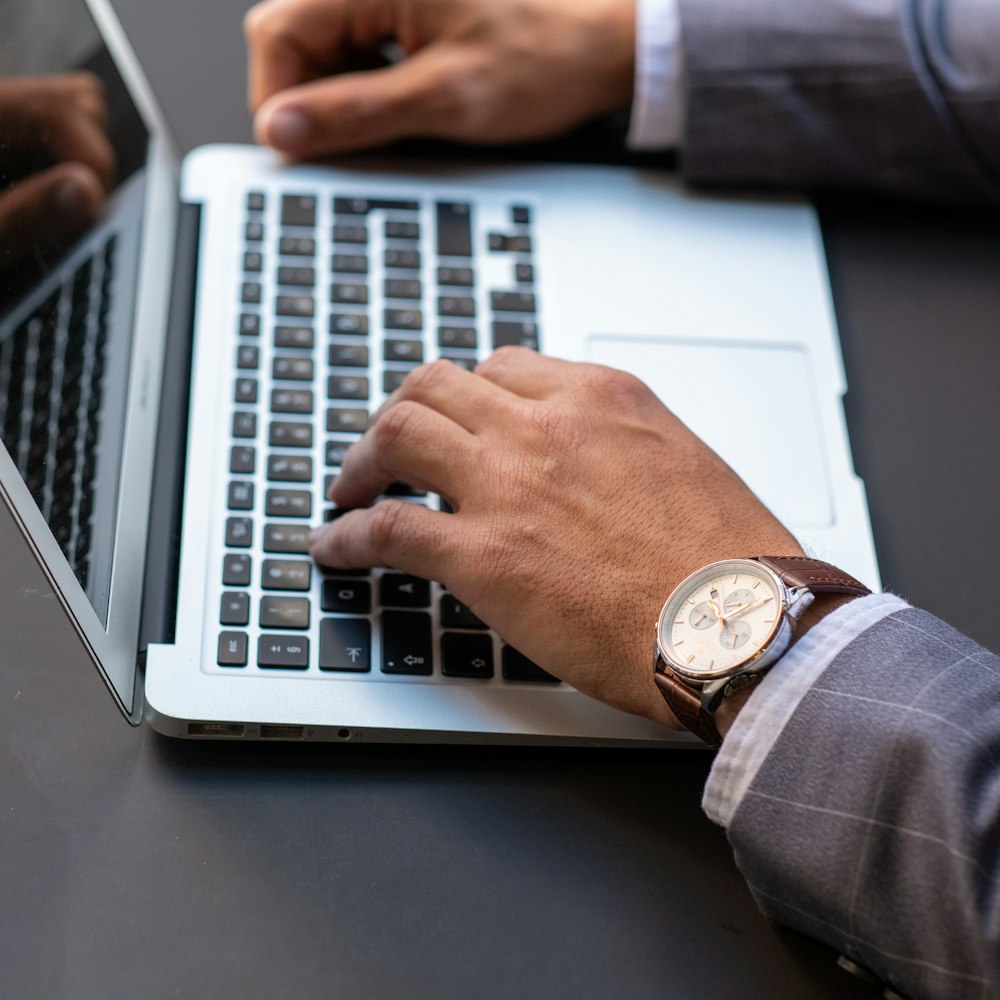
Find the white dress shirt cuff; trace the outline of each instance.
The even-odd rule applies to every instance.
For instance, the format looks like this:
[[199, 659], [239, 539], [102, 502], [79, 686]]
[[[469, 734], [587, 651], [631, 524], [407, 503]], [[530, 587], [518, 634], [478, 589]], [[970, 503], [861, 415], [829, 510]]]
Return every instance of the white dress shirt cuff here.
[[636, 150], [669, 148], [680, 146], [684, 122], [683, 77], [683, 52], [681, 42], [678, 0], [636, 0], [636, 36], [635, 85], [630, 127], [627, 140], [629, 147]]
[[890, 594], [877, 594], [852, 601], [825, 617], [785, 654], [757, 687], [738, 715], [724, 741], [711, 770], [701, 803], [708, 816], [723, 827], [727, 827], [763, 762], [772, 749], [780, 733], [806, 693], [839, 653], [863, 632], [884, 618], [910, 606], [904, 601]]

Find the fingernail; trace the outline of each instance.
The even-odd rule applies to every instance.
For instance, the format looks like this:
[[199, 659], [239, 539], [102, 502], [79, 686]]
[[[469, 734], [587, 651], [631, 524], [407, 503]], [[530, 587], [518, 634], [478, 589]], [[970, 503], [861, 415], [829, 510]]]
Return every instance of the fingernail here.
[[305, 114], [295, 108], [280, 108], [268, 117], [265, 127], [267, 141], [272, 145], [280, 149], [295, 149], [304, 146], [309, 139], [310, 131], [310, 124]]

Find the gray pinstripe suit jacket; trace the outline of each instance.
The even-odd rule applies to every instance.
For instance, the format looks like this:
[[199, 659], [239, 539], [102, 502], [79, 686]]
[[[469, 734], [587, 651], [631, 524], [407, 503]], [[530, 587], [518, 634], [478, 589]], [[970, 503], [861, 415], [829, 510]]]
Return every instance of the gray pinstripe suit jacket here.
[[961, 201], [1000, 201], [1000, 2], [996, 0], [679, 0], [688, 94], [683, 164], [687, 177], [695, 183], [755, 183], [786, 188], [863, 187]]
[[928, 613], [906, 608], [863, 632], [836, 657], [795, 710], [744, 796], [727, 830], [739, 865], [763, 911], [775, 920], [825, 940], [881, 976], [907, 996], [956, 999], [1000, 997], [1000, 660]]

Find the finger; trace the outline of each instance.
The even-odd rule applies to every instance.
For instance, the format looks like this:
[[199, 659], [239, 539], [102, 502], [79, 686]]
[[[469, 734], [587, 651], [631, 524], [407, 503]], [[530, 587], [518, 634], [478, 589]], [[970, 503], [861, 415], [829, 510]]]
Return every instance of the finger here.
[[58, 161], [77, 162], [89, 167], [98, 178], [105, 191], [109, 191], [114, 187], [117, 170], [116, 156], [109, 140], [102, 127], [91, 116], [67, 114], [50, 133], [47, 145]]
[[499, 387], [524, 398], [541, 399], [550, 397], [559, 390], [580, 366], [571, 362], [546, 356], [528, 348], [510, 346], [500, 348], [476, 367], [475, 374]]
[[256, 140], [297, 158], [320, 157], [384, 144], [406, 137], [447, 135], [455, 120], [456, 94], [445, 81], [445, 70], [441, 53], [431, 46], [397, 65], [362, 73], [349, 73], [284, 90], [267, 100], [257, 112], [254, 127]]
[[243, 23], [248, 46], [248, 101], [251, 111], [256, 111], [270, 97], [279, 92], [313, 80], [332, 70], [349, 48], [371, 48], [393, 33], [391, 5], [380, 0], [369, 0], [359, 3], [348, 0], [266, 0], [250, 10]]
[[373, 507], [348, 512], [333, 522], [314, 529], [310, 536], [310, 553], [318, 564], [344, 569], [388, 566], [421, 577], [439, 580], [447, 585], [458, 553], [457, 539], [460, 528], [454, 516], [401, 500], [383, 500]]
[[366, 506], [391, 483], [400, 479], [420, 489], [438, 492], [454, 504], [459, 500], [470, 469], [476, 467], [478, 450], [473, 436], [443, 415], [419, 403], [403, 400], [382, 414], [361, 439], [347, 451], [340, 475], [330, 489], [330, 500], [342, 507]]
[[53, 246], [84, 231], [100, 217], [104, 203], [104, 191], [100, 180], [89, 168], [81, 164], [62, 164], [27, 179], [6, 190], [0, 197], [0, 259], [5, 256], [20, 257], [40, 247]]

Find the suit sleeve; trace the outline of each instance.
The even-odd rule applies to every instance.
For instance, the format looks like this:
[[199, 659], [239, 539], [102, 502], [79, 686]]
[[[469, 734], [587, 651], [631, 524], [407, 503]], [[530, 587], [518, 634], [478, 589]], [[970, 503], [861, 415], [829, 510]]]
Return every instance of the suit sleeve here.
[[782, 727], [726, 824], [737, 862], [763, 912], [774, 920], [824, 940], [908, 996], [969, 1000], [1000, 996], [1000, 659], [925, 612], [907, 607], [880, 620], [847, 644], [808, 689]]
[[686, 94], [683, 165], [688, 180], [701, 184], [744, 184], [797, 189], [866, 189], [969, 203], [1000, 202], [1000, 4], [992, 0], [679, 0]]

